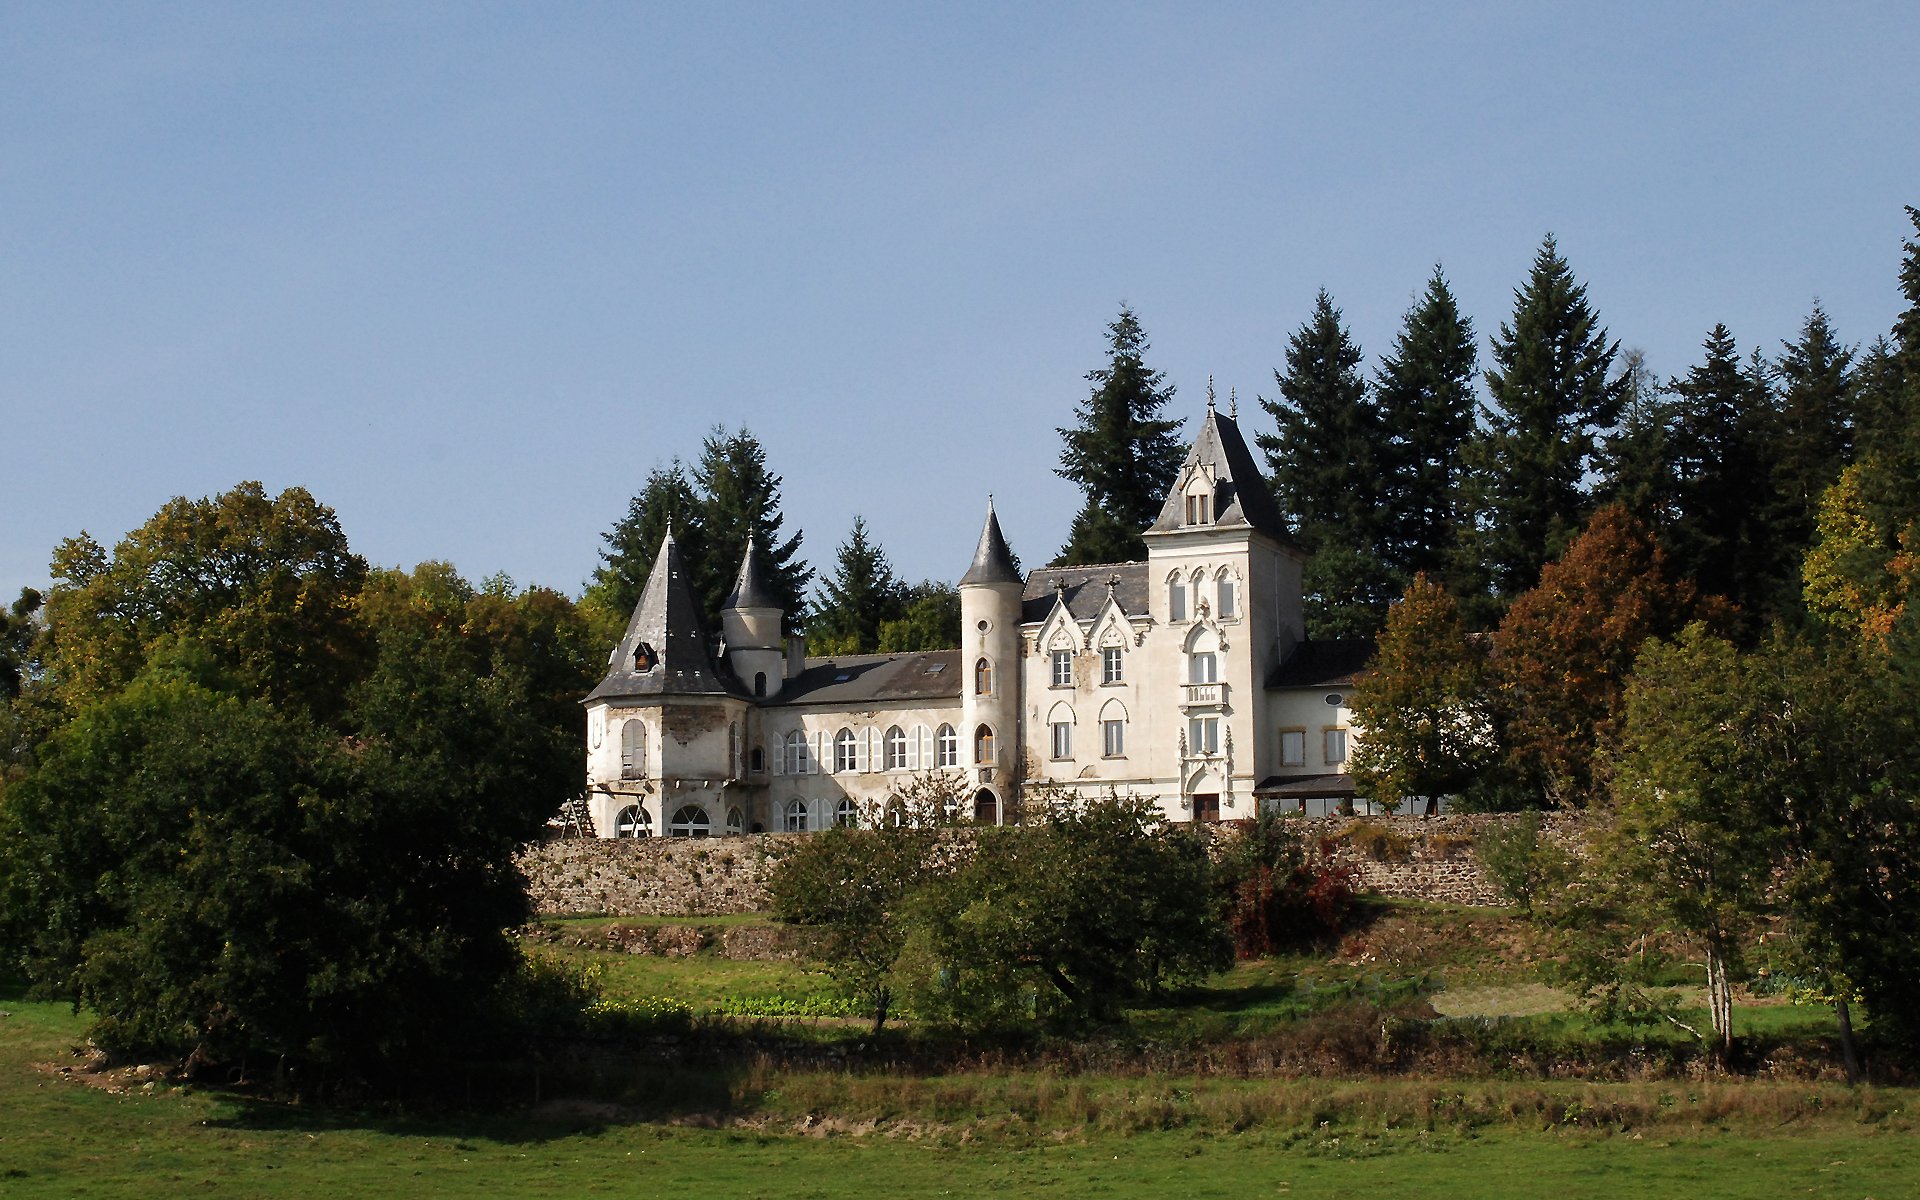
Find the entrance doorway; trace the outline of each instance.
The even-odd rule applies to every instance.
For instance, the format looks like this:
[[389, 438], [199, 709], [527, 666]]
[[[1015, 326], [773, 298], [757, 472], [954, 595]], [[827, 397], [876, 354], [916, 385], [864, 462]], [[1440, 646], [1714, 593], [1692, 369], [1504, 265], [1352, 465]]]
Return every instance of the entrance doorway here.
[[1197, 823], [1217, 823], [1220, 819], [1220, 798], [1218, 793], [1204, 793], [1191, 796], [1193, 821]]
[[989, 790], [983, 789], [976, 794], [974, 802], [973, 819], [976, 824], [989, 825], [997, 825], [999, 821], [997, 797]]

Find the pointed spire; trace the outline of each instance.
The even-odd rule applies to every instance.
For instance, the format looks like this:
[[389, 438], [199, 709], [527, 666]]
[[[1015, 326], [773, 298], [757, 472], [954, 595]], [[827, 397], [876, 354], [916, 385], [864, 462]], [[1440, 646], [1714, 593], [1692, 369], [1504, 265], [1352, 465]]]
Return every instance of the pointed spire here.
[[609, 696], [698, 693], [723, 693], [727, 690], [714, 673], [698, 607], [693, 598], [687, 568], [671, 530], [664, 537], [646, 585], [604, 678], [587, 699]]
[[[1187, 482], [1200, 473], [1214, 481], [1209, 528], [1250, 527], [1289, 545], [1293, 541], [1234, 418], [1217, 412], [1210, 402], [1196, 440], [1189, 449], [1177, 478]], [[1170, 490], [1157, 521], [1147, 530], [1149, 534], [1174, 532], [1187, 528], [1185, 513], [1185, 482]]]
[[968, 570], [959, 582], [961, 586], [1004, 583], [1018, 584], [1023, 582], [1000, 528], [990, 494], [987, 517], [974, 558]]
[[781, 609], [781, 604], [773, 595], [767, 579], [765, 568], [758, 550], [756, 539], [749, 536], [745, 553], [732, 591], [723, 605], [728, 609], [747, 609], [754, 608]]

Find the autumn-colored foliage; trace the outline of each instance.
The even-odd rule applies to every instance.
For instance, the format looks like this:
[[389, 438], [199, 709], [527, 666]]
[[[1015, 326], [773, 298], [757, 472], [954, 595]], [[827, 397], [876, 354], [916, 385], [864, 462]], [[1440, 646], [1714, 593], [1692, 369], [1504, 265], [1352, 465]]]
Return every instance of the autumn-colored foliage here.
[[1494, 659], [1499, 711], [1509, 763], [1538, 784], [1554, 805], [1582, 807], [1604, 782], [1596, 768], [1596, 753], [1613, 742], [1621, 716], [1626, 684], [1641, 646], [1650, 637], [1669, 637], [1694, 617], [1725, 611], [1723, 605], [1701, 604], [1690, 584], [1671, 578], [1663, 551], [1643, 525], [1618, 505], [1601, 509], [1560, 560], [1545, 567], [1537, 586], [1517, 599], [1498, 629]]

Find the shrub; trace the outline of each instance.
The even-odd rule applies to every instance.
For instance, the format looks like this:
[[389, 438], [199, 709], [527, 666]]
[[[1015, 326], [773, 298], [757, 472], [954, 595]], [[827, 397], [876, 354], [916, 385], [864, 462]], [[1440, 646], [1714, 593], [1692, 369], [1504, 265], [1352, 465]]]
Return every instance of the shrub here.
[[1267, 810], [1256, 820], [1236, 823], [1242, 836], [1225, 848], [1215, 869], [1215, 891], [1223, 906], [1237, 957], [1244, 959], [1262, 957], [1287, 948], [1332, 940], [1342, 933], [1354, 907], [1355, 893], [1351, 869], [1339, 863], [1333, 840], [1321, 834], [1310, 839], [1287, 819]]
[[1372, 821], [1360, 821], [1349, 826], [1341, 836], [1349, 843], [1376, 861], [1404, 863], [1412, 858], [1411, 843], [1407, 838], [1389, 827]]

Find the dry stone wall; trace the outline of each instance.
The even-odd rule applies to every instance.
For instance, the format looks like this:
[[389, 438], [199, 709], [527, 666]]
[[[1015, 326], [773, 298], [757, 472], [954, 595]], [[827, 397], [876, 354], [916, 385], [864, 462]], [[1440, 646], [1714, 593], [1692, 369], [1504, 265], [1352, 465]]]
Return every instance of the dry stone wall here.
[[[558, 840], [533, 847], [521, 859], [540, 915], [710, 916], [761, 911], [766, 905], [765, 879], [782, 845], [812, 835], [780, 833], [716, 839]], [[1431, 818], [1414, 816], [1337, 818], [1307, 823], [1333, 839], [1340, 859], [1352, 866], [1361, 887], [1383, 895], [1484, 906], [1506, 903], [1482, 871], [1473, 847], [1482, 831], [1515, 818], [1504, 814], [1450, 814]], [[1577, 815], [1547, 817], [1543, 836], [1569, 840], [1580, 826]]]

